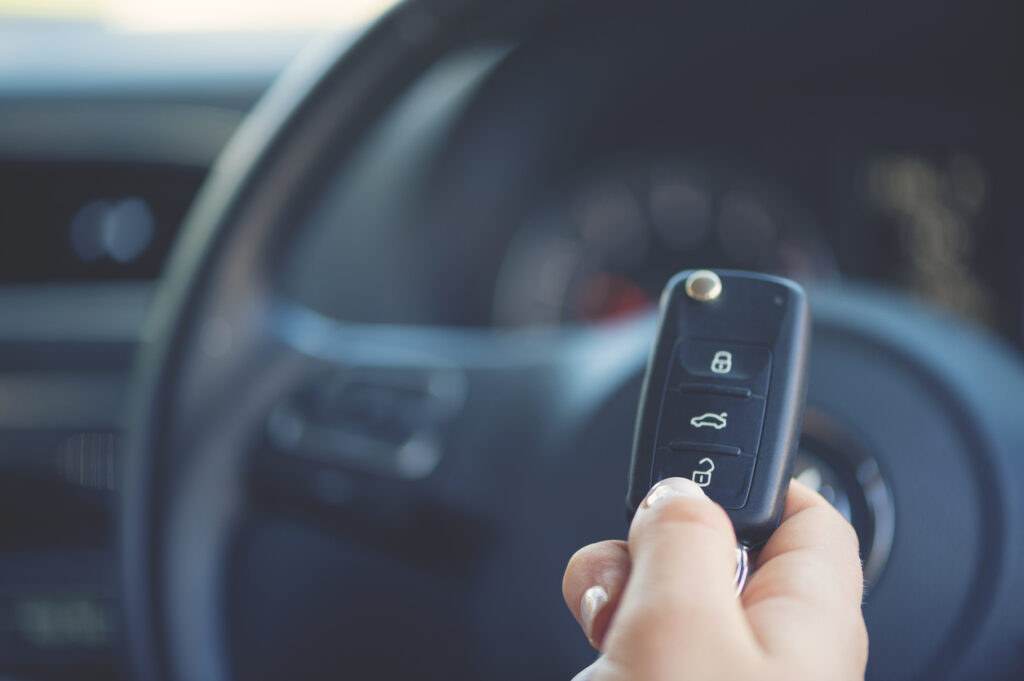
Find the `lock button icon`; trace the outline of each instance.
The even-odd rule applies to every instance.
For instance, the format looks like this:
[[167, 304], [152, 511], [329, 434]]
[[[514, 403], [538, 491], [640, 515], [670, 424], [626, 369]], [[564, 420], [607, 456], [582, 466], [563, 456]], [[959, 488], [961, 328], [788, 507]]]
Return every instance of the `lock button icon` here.
[[701, 487], [706, 487], [711, 484], [712, 474], [715, 468], [714, 462], [709, 457], [703, 457], [698, 463], [698, 467], [692, 472], [691, 479]]
[[710, 367], [711, 371], [716, 374], [727, 374], [731, 372], [733, 359], [731, 351], [719, 350], [714, 355]]

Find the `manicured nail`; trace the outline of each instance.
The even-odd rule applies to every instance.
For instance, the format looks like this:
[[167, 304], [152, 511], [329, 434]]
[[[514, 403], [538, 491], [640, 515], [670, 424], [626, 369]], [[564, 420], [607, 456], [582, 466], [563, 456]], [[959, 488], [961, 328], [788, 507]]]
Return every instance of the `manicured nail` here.
[[606, 590], [602, 586], [596, 585], [587, 589], [583, 594], [581, 599], [580, 610], [581, 619], [585, 635], [587, 636], [588, 640], [593, 640], [591, 635], [593, 623], [597, 614], [608, 602], [609, 596]]
[[705, 493], [701, 487], [691, 480], [683, 478], [667, 478], [656, 484], [648, 493], [642, 504], [643, 507], [648, 508], [652, 506], [656, 503], [666, 498], [679, 496], [686, 497], [704, 497]]

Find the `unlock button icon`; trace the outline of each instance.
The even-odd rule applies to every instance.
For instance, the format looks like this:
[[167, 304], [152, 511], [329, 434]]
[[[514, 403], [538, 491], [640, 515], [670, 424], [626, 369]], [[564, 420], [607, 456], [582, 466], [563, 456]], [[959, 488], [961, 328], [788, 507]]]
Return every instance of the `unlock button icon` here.
[[706, 487], [711, 484], [712, 474], [715, 468], [714, 462], [710, 458], [706, 457], [700, 460], [697, 467], [692, 473], [691, 479], [697, 484], [702, 487]]

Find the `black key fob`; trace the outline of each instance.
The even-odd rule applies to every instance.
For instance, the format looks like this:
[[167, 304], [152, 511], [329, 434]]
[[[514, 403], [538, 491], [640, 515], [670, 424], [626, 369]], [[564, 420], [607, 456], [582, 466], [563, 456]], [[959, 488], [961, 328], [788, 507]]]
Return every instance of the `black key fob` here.
[[798, 284], [782, 278], [749, 272], [696, 270], [679, 273], [669, 282], [662, 297], [660, 325], [643, 384], [634, 439], [627, 505], [632, 515], [653, 484], [667, 477], [687, 477], [703, 487], [708, 496], [725, 508], [733, 522], [740, 544], [756, 547], [768, 539], [781, 518], [798, 442], [806, 395], [810, 315], [805, 293]]

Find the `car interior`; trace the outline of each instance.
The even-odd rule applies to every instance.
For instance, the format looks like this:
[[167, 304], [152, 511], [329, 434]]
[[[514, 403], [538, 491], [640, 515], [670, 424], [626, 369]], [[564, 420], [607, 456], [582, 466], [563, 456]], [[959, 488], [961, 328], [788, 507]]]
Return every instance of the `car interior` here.
[[15, 681], [301, 679], [569, 679], [596, 657], [559, 594], [566, 561], [583, 544], [625, 536], [627, 478], [641, 383], [657, 328], [659, 296], [672, 275], [690, 268], [749, 270], [789, 277], [807, 289], [813, 322], [807, 404], [794, 477], [824, 495], [856, 528], [864, 564], [869, 680], [1024, 679], [1024, 6], [1010, 0], [721, 2], [408, 0], [388, 8], [378, 2], [344, 26], [276, 24], [242, 31], [244, 10], [211, 30], [131, 30], [82, 19], [26, 16], [0, 4], [0, 678]]

